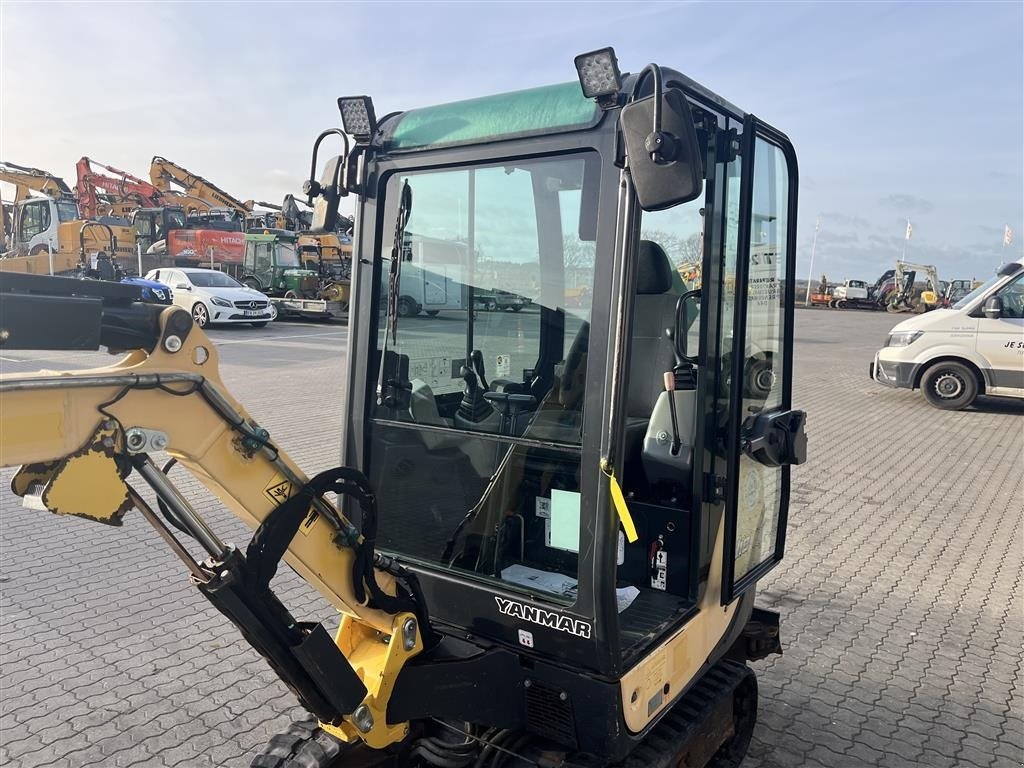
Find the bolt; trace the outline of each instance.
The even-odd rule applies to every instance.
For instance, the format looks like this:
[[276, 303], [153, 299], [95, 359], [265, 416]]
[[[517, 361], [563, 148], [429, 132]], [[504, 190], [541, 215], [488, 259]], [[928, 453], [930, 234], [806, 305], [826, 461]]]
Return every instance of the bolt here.
[[181, 349], [183, 343], [180, 337], [176, 335], [169, 335], [164, 341], [164, 348], [171, 353], [175, 353]]
[[559, 693], [559, 698], [561, 701], [565, 701], [569, 698], [567, 692], [563, 691]]
[[374, 723], [372, 714], [366, 705], [362, 704], [352, 713], [352, 720], [357, 729], [362, 733], [366, 733], [373, 729]]
[[165, 449], [168, 445], [169, 441], [166, 435], [161, 433], [153, 436], [151, 440], [151, 444], [154, 450], [160, 451]]
[[102, 445], [106, 448], [114, 448], [114, 442], [113, 438], [109, 437], [105, 437], [102, 441]]
[[528, 679], [527, 678], [524, 682], [524, 688], [528, 688], [532, 687], [532, 681]]
[[126, 432], [126, 440], [129, 450], [136, 451], [140, 451], [145, 447], [146, 441], [146, 435], [140, 430], [136, 428], [132, 428]]
[[112, 430], [116, 427], [116, 423], [113, 419], [109, 419], [103, 422], [103, 426], [105, 429]]
[[404, 623], [402, 629], [402, 637], [403, 647], [406, 652], [411, 651], [415, 648], [416, 640], [416, 629], [417, 631], [416, 621], [412, 618], [408, 618]]

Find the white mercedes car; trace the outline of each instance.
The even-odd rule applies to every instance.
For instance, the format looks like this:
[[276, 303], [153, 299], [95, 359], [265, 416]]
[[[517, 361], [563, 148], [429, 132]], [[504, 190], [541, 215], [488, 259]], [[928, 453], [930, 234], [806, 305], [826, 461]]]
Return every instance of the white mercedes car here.
[[150, 270], [145, 279], [155, 280], [170, 286], [173, 292], [173, 303], [188, 310], [199, 327], [204, 327], [210, 324], [230, 324], [247, 323], [255, 327], [263, 327], [277, 316], [276, 309], [265, 294], [241, 284], [222, 272], [210, 269], [173, 267]]

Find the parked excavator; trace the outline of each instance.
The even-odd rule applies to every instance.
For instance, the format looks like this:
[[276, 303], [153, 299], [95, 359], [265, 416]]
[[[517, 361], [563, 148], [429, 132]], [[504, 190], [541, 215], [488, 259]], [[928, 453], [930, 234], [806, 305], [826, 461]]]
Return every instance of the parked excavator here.
[[[936, 266], [917, 264], [898, 259], [895, 264], [894, 279], [895, 290], [887, 297], [886, 310], [892, 313], [917, 312], [926, 312], [939, 306], [945, 291], [939, 279]], [[914, 289], [917, 271], [924, 272], [927, 286], [916, 298]]]
[[[160, 265], [241, 264], [244, 248], [244, 240], [238, 219], [233, 215], [218, 214], [207, 201], [170, 190], [166, 191], [126, 172], [82, 157], [76, 166], [78, 181], [76, 189], [80, 207], [94, 216], [107, 215], [118, 217], [133, 228], [143, 272]], [[96, 168], [104, 169], [109, 175], [99, 173]]]
[[[791, 407], [797, 189], [796, 155], [786, 135], [676, 71], [652, 64], [622, 76], [611, 48], [576, 57], [578, 81], [391, 113], [378, 122], [369, 96], [340, 98], [345, 147], [306, 188], [317, 204], [314, 230], [334, 231], [341, 197], [355, 199], [355, 251], [341, 466], [309, 478], [228, 390], [218, 374], [217, 348], [184, 310], [141, 305], [131, 287], [99, 284], [88, 298], [60, 278], [0, 274], [2, 349], [129, 349], [123, 361], [94, 370], [0, 376], [0, 398], [11, 419], [0, 436], [1, 463], [20, 466], [11, 487], [34, 508], [114, 525], [137, 509], [181, 560], [191, 582], [268, 662], [311, 715], [271, 742], [251, 763], [258, 768], [353, 766], [520, 768], [528, 766], [737, 766], [747, 750], [758, 709], [757, 680], [748, 662], [781, 651], [778, 614], [753, 607], [757, 581], [783, 561], [791, 466], [805, 460], [804, 413]], [[397, 315], [402, 270], [423, 231], [439, 242], [468, 302], [444, 322]], [[706, 211], [701, 288], [686, 289], [659, 243], [639, 237], [646, 217], [689, 216], [697, 205]], [[164, 451], [256, 532], [246, 548], [227, 543], [197, 512], [154, 458]], [[283, 560], [342, 613], [334, 639], [319, 622], [297, 620], [271, 587]], [[472, 310], [474, 292], [491, 288], [496, 273], [503, 289], [530, 299], [531, 311], [479, 315]], [[756, 397], [744, 390], [753, 347], [770, 348], [768, 386]], [[528, 225], [531, 243], [511, 260], [487, 255], [505, 242], [509, 220]], [[593, 261], [584, 267], [567, 262], [566, 234], [592, 246]], [[566, 307], [567, 274], [590, 288], [580, 306]], [[61, 322], [34, 323], [42, 300]], [[141, 482], [156, 494], [157, 511], [138, 488]]]
[[[82, 214], [92, 218], [111, 216], [128, 219], [139, 208], [180, 208], [186, 216], [209, 211], [211, 207], [209, 202], [170, 190], [164, 192], [148, 182], [125, 171], [82, 157], [76, 165], [77, 181], [75, 191]], [[98, 172], [95, 168], [101, 169], [106, 173]]]
[[4, 255], [0, 262], [0, 271], [39, 274], [63, 274], [77, 271], [83, 259], [91, 261], [100, 256], [129, 264], [134, 262], [135, 247], [134, 234], [130, 227], [112, 224], [105, 228], [89, 226], [97, 222], [87, 216], [82, 216], [73, 192], [60, 177], [43, 170], [0, 161], [0, 181], [13, 185], [15, 192], [13, 202], [4, 205], [6, 215], [1, 217], [5, 229], [10, 225], [10, 230], [3, 233]]
[[155, 156], [151, 160], [150, 175], [152, 185], [163, 192], [177, 191], [191, 198], [203, 201], [213, 208], [225, 209], [233, 213], [238, 218], [243, 220], [253, 208], [254, 200], [241, 201], [206, 179], [163, 157]]

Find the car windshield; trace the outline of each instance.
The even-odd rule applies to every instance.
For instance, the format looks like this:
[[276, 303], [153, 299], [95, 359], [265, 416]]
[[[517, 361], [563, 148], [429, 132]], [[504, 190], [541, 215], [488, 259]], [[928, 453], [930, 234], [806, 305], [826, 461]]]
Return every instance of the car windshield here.
[[293, 243], [281, 242], [277, 242], [277, 261], [279, 266], [284, 267], [299, 267], [300, 264], [295, 245]]
[[983, 294], [988, 292], [996, 283], [1003, 279], [1003, 276], [995, 275], [955, 303], [952, 308], [958, 310], [963, 309], [970, 305], [973, 301]]
[[239, 283], [229, 276], [223, 273], [214, 271], [207, 272], [189, 272], [185, 273], [188, 279], [197, 287], [230, 288], [238, 288], [242, 287]]
[[58, 218], [60, 222], [67, 222], [79, 219], [79, 212], [77, 204], [71, 201], [59, 201], [56, 203], [57, 207]]

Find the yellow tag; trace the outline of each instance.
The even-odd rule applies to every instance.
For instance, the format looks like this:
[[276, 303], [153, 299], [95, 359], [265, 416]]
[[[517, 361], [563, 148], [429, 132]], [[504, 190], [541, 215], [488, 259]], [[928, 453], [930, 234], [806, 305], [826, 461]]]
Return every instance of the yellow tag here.
[[638, 540], [636, 529], [622, 492], [616, 478], [612, 472], [608, 472], [612, 500], [625, 533], [627, 539], [631, 544]]

